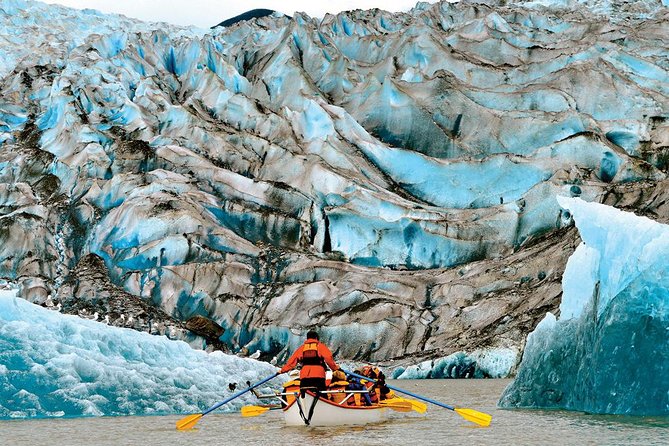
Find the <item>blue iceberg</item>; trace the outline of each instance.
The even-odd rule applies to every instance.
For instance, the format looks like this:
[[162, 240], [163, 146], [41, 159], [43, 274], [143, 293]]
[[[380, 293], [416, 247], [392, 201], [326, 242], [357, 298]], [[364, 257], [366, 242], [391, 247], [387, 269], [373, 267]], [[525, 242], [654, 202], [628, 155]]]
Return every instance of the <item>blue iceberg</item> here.
[[[200, 412], [229, 395], [228, 383], [255, 382], [274, 373], [276, 369], [269, 364], [216, 352], [210, 354], [192, 349], [186, 342], [168, 340], [165, 336], [154, 336], [129, 329], [110, 327], [105, 324], [58, 313], [10, 296], [6, 290], [0, 297], [0, 419], [43, 417], [119, 415], [138, 415]], [[244, 403], [245, 398], [241, 397], [225, 406], [226, 410], [234, 410]]]
[[563, 294], [559, 319], [550, 312], [529, 337], [516, 379], [504, 392], [499, 403], [504, 408], [558, 408], [604, 414], [620, 414], [646, 416], [669, 415], [669, 261], [669, 226], [603, 205], [585, 202], [579, 199], [558, 197], [559, 204], [572, 214], [583, 241], [569, 260], [563, 279]]

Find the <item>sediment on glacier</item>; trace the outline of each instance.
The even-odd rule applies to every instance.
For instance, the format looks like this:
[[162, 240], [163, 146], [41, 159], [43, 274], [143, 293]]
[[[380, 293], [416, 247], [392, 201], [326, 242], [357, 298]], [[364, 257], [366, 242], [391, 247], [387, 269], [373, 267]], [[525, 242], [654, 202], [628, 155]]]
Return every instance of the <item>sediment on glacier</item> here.
[[[547, 311], [558, 309], [564, 265], [579, 241], [570, 217], [554, 199], [559, 194], [634, 209], [663, 222], [667, 217], [665, 193], [669, 138], [668, 9], [659, 2], [565, 2], [562, 8], [531, 2], [472, 2], [420, 4], [406, 14], [359, 10], [314, 19], [300, 13], [291, 18], [271, 15], [206, 32], [33, 3], [4, 0], [0, 2], [0, 145], [0, 277], [19, 284], [22, 296], [39, 304], [55, 298], [78, 310], [73, 283], [110, 290], [105, 296], [133, 296], [156, 310], [163, 331], [181, 336], [184, 321], [203, 315], [222, 327], [221, 347], [234, 351], [261, 349], [264, 359], [286, 355], [309, 327], [318, 326], [338, 357], [406, 365], [459, 353], [491, 350], [521, 353], [525, 338]], [[81, 276], [84, 262], [99, 257], [105, 277]]]

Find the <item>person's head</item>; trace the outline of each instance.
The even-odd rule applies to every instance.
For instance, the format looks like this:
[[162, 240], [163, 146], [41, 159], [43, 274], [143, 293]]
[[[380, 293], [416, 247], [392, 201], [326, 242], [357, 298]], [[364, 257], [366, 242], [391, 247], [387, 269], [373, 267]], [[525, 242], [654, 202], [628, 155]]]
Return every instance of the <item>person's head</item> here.
[[306, 335], [307, 339], [310, 339], [319, 340], [319, 336], [317, 332], [314, 330], [309, 330]]
[[334, 370], [332, 377], [333, 377], [333, 381], [335, 380], [340, 381], [344, 381], [346, 380], [346, 376], [344, 372], [340, 370], [336, 370], [335, 372]]
[[362, 375], [375, 379], [379, 376], [380, 371], [377, 367], [369, 365], [367, 365], [362, 368]]

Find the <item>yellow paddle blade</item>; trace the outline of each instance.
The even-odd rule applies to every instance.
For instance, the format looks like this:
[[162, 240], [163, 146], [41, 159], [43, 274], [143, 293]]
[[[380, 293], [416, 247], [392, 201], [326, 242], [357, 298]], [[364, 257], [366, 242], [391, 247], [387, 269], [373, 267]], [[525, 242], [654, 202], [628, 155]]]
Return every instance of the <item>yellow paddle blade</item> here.
[[477, 424], [486, 427], [490, 425], [492, 419], [491, 415], [484, 413], [472, 409], [462, 408], [455, 408], [455, 412], [467, 420]]
[[404, 398], [398, 397], [394, 397], [389, 399], [381, 401], [384, 402], [389, 403], [389, 402], [402, 404], [404, 406], [409, 405], [410, 409], [422, 414], [427, 411], [427, 405], [421, 402]]
[[194, 414], [186, 417], [176, 422], [176, 426], [177, 430], [188, 430], [192, 429], [199, 420], [199, 419], [203, 417], [203, 414]]
[[402, 398], [399, 400], [407, 402], [411, 404], [413, 410], [421, 414], [424, 414], [427, 410], [428, 409], [427, 404], [420, 402], [420, 401]]
[[409, 412], [413, 410], [412, 406], [409, 402], [403, 401], [387, 400], [383, 400], [378, 403], [381, 405], [400, 412]]
[[242, 417], [252, 417], [260, 415], [270, 410], [270, 408], [268, 407], [254, 406], [244, 406], [241, 410]]

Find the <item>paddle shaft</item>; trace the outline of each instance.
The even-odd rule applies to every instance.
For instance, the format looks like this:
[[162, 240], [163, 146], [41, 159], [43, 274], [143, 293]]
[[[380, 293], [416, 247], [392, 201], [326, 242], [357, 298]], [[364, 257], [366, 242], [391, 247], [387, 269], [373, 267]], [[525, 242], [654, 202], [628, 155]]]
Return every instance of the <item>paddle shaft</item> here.
[[225, 404], [229, 402], [259, 386], [269, 381], [279, 375], [278, 373], [263, 380], [252, 385], [248, 388], [238, 392], [225, 400], [216, 404], [208, 409], [202, 413], [203, 416], [215, 410]]
[[[276, 398], [282, 396], [294, 396], [299, 394], [301, 392], [288, 392], [269, 394], [264, 395], [260, 394], [256, 395], [257, 399]], [[320, 391], [319, 393], [324, 394], [328, 394], [345, 393], [350, 394], [361, 393], [359, 394], [365, 393], [369, 393], [369, 390], [332, 390], [328, 391]], [[305, 390], [316, 389], [315, 387], [313, 388], [306, 387], [301, 389]]]
[[[413, 397], [436, 405], [450, 410], [455, 411], [455, 407], [440, 402], [426, 397], [421, 396], [412, 392], [405, 390], [386, 384], [388, 388]], [[347, 374], [358, 378], [370, 381], [375, 383], [376, 380], [344, 370], [343, 371]]]

